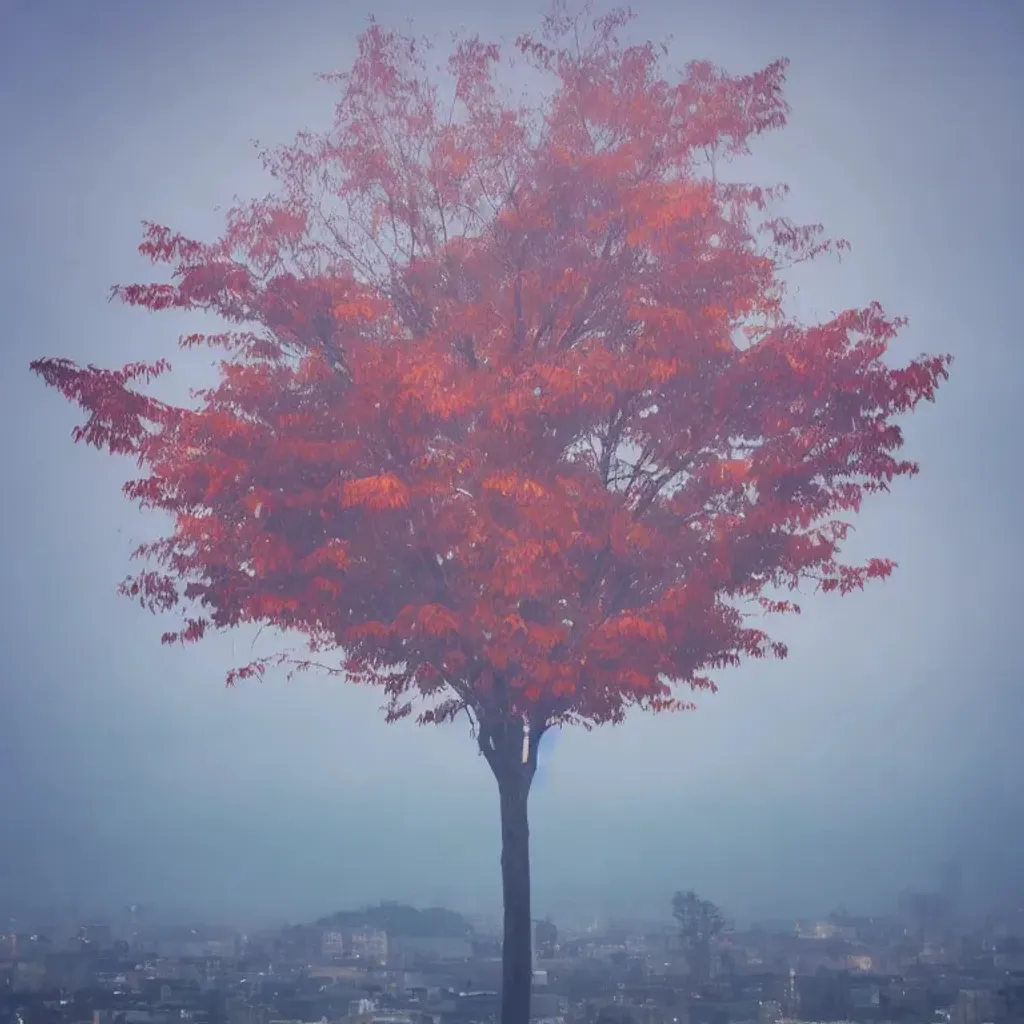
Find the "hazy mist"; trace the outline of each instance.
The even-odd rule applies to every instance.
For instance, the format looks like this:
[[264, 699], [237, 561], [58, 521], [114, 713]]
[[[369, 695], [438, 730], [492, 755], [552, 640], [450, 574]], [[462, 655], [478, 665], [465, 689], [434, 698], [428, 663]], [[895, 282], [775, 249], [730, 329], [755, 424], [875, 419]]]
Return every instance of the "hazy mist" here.
[[[143, 218], [209, 237], [233, 198], [269, 190], [249, 141], [275, 142], [329, 119], [335, 96], [313, 73], [345, 66], [369, 7], [339, 0], [89, 0], [8, 0], [0, 5], [0, 260], [2, 460], [0, 678], [0, 908], [75, 903], [85, 911], [144, 901], [237, 920], [309, 916], [379, 897], [491, 910], [500, 903], [495, 785], [464, 727], [384, 726], [375, 693], [316, 678], [223, 688], [225, 671], [268, 643], [239, 633], [184, 651], [159, 647], [162, 624], [115, 596], [133, 544], [160, 526], [137, 515], [118, 491], [131, 466], [70, 444], [75, 413], [27, 373], [30, 358], [54, 353], [106, 365], [166, 353], [185, 323], [107, 304], [109, 285], [149, 274], [135, 253]], [[1024, 688], [1020, 687], [1020, 470], [1020, 274], [1024, 9], [1017, 2], [914, 0], [639, 3], [635, 35], [673, 34], [677, 59], [708, 58], [741, 72], [789, 55], [791, 127], [760, 142], [744, 176], [792, 185], [790, 213], [852, 240], [852, 254], [802, 276], [794, 307], [805, 319], [875, 299], [912, 319], [897, 354], [951, 351], [958, 357], [944, 394], [907, 423], [908, 451], [924, 472], [866, 508], [852, 549], [899, 560], [895, 578], [851, 599], [807, 599], [803, 617], [782, 624], [790, 660], [734, 670], [693, 715], [633, 720], [622, 728], [549, 736], [532, 802], [536, 912], [667, 914], [672, 889], [690, 885], [744, 918], [890, 906], [902, 885], [931, 883], [940, 860], [961, 858], [970, 901], [988, 904], [1022, 894]], [[427, 3], [373, 3], [382, 21], [446, 34], [459, 26], [508, 37], [537, 23], [532, 4]], [[184, 361], [186, 384], [204, 373], [204, 357]]]

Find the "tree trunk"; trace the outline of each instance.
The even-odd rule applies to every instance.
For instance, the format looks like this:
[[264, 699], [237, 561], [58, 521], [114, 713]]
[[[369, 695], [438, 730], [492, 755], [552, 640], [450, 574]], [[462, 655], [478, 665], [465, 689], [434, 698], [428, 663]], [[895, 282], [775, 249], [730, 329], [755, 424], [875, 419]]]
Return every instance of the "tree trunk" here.
[[513, 718], [480, 729], [478, 736], [480, 749], [490, 766], [497, 781], [500, 805], [501, 841], [501, 864], [503, 899], [503, 959], [500, 1024], [529, 1024], [533, 968], [528, 798], [536, 768], [539, 743], [546, 729], [546, 723], [530, 723]]
[[533, 968], [532, 947], [531, 887], [529, 853], [528, 799], [529, 783], [521, 772], [508, 773], [514, 777], [498, 780], [501, 817], [501, 863], [503, 898], [503, 959], [500, 1024], [529, 1024]]

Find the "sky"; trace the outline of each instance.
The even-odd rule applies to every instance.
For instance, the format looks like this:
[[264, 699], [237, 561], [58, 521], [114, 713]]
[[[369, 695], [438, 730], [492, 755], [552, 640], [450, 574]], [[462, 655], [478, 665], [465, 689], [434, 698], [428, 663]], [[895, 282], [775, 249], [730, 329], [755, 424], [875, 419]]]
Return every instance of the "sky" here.
[[[159, 646], [160, 622], [115, 596], [132, 545], [155, 530], [118, 493], [130, 466], [70, 443], [76, 413], [27, 372], [30, 359], [53, 354], [108, 366], [168, 353], [183, 324], [108, 304], [110, 285], [147, 277], [135, 250], [144, 218], [210, 238], [232, 200], [269, 190], [250, 141], [284, 142], [300, 127], [326, 125], [335, 97], [314, 73], [346, 67], [367, 14], [446, 38], [452, 28], [511, 37], [538, 24], [534, 4], [223, 0], [0, 0], [0, 429], [0, 603], [0, 908], [78, 907], [84, 914], [140, 901], [224, 921], [300, 920], [381, 898], [492, 911], [500, 902], [495, 786], [464, 727], [385, 726], [375, 693], [316, 677], [224, 688], [225, 670], [249, 658], [252, 636], [222, 636], [186, 651]], [[849, 552], [894, 557], [901, 565], [892, 580], [851, 598], [812, 598], [780, 631], [792, 649], [788, 661], [733, 670], [693, 714], [635, 718], [618, 728], [553, 735], [531, 803], [535, 910], [564, 920], [582, 915], [667, 915], [672, 891], [691, 886], [742, 918], [815, 915], [838, 904], [871, 912], [893, 906], [902, 886], [933, 884], [941, 861], [961, 859], [968, 899], [987, 906], [1024, 895], [1016, 852], [1024, 838], [1020, 596], [1021, 540], [1014, 513], [1024, 495], [1019, 466], [1020, 272], [1024, 7], [996, 0], [776, 0], [638, 0], [634, 36], [673, 34], [673, 58], [707, 58], [741, 73], [788, 55], [790, 127], [760, 142], [743, 176], [793, 187], [788, 213], [852, 241], [850, 255], [805, 274], [793, 303], [805, 320], [875, 299], [911, 319], [895, 353], [952, 352], [957, 360], [939, 401], [907, 422], [908, 452], [923, 472], [865, 509]]]

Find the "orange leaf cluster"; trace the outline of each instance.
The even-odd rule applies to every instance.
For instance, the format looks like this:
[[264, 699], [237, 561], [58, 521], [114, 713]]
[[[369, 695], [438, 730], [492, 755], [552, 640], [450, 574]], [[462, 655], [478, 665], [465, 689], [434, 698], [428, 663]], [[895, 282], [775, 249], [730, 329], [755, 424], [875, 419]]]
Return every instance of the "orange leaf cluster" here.
[[426, 701], [425, 721], [441, 721], [465, 708], [481, 722], [526, 721], [537, 731], [554, 723], [619, 721], [630, 707], [680, 708], [676, 687], [713, 687], [711, 675], [743, 658], [786, 653], [743, 612], [746, 602], [768, 613], [799, 610], [779, 592], [805, 582], [845, 593], [892, 571], [885, 559], [850, 567], [839, 560], [847, 522], [864, 498], [917, 469], [898, 455], [903, 439], [896, 419], [933, 395], [948, 371], [946, 357], [924, 357], [894, 369], [885, 358], [900, 325], [873, 304], [808, 328], [786, 320], [782, 304], [784, 266], [830, 251], [819, 230], [769, 215], [780, 192], [720, 181], [705, 158], [741, 155], [757, 134], [784, 125], [783, 60], [740, 78], [699, 62], [671, 75], [658, 45], [620, 45], [616, 15], [600, 19], [579, 47], [563, 20], [549, 19], [543, 36], [521, 38], [515, 53], [550, 86], [535, 107], [511, 102], [496, 78], [500, 49], [472, 38], [459, 42], [449, 60], [456, 109], [431, 79], [422, 45], [370, 23], [351, 70], [331, 79], [340, 91], [334, 127], [265, 155], [280, 193], [232, 211], [223, 238], [203, 244], [150, 224], [141, 248], [171, 279], [114, 290], [128, 304], [216, 314], [227, 324], [222, 334], [187, 336], [184, 347], [207, 343], [226, 351], [219, 383], [187, 407], [167, 406], [144, 394], [145, 381], [169, 369], [164, 361], [111, 371], [43, 358], [33, 368], [87, 414], [76, 438], [137, 459], [143, 475], [125, 489], [132, 501], [173, 515], [171, 534], [138, 552], [150, 566], [125, 583], [124, 592], [155, 611], [182, 610], [183, 626], [165, 639], [186, 641], [248, 621], [303, 634], [316, 657], [332, 651], [349, 677], [382, 686], [393, 718]]

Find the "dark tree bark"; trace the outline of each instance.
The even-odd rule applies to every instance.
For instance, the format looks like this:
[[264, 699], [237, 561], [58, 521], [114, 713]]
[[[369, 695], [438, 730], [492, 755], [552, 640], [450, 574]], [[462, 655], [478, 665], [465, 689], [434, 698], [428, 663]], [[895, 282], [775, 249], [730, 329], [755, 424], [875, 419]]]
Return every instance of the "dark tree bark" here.
[[479, 745], [496, 778], [499, 796], [501, 832], [501, 864], [503, 899], [503, 959], [500, 1024], [529, 1024], [533, 968], [528, 798], [536, 768], [537, 752], [544, 727], [512, 721], [479, 729]]
[[529, 1024], [532, 980], [532, 929], [530, 868], [529, 857], [528, 792], [515, 777], [498, 782], [501, 818], [501, 863], [503, 902], [503, 957], [501, 1019], [502, 1024]]

